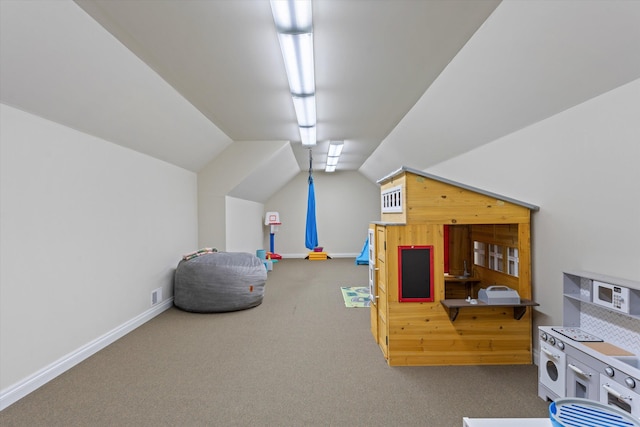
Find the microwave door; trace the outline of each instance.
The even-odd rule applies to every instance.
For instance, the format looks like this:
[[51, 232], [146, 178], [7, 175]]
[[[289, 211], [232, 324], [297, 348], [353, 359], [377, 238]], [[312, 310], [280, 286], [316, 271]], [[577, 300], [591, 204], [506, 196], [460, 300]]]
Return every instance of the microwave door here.
[[610, 288], [602, 286], [598, 286], [598, 300], [603, 301], [608, 303], [612, 303], [613, 299], [613, 295], [612, 294], [613, 290]]

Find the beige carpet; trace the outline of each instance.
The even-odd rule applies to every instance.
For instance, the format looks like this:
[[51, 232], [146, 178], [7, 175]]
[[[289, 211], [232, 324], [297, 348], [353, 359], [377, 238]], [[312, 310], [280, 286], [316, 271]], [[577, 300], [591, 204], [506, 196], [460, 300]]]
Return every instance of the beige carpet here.
[[356, 266], [353, 259], [333, 259], [325, 261], [283, 260], [270, 271], [263, 305], [244, 311], [222, 314], [190, 314], [174, 308], [167, 311], [0, 413], [0, 426], [389, 426], [410, 426], [461, 427], [463, 417], [548, 417], [548, 405], [537, 397], [537, 372], [535, 366], [403, 367], [388, 367], [369, 331], [369, 309], [346, 309], [339, 287], [347, 283], [367, 283], [367, 266]]

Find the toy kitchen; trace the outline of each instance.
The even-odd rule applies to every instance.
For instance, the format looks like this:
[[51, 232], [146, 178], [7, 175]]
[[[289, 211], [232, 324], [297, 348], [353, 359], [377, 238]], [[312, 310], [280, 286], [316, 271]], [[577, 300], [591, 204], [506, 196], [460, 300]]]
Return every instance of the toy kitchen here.
[[577, 397], [597, 401], [603, 404], [616, 407], [640, 419], [640, 282], [615, 278], [595, 273], [579, 272], [564, 272], [563, 277], [563, 326], [539, 326], [538, 395], [542, 400]]

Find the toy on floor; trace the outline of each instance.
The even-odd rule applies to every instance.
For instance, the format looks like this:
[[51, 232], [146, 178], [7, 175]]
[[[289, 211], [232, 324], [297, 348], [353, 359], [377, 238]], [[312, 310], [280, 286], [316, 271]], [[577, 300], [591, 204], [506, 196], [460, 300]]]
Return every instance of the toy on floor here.
[[281, 224], [278, 212], [267, 212], [265, 216], [265, 225], [270, 225], [270, 250], [267, 254], [268, 258], [272, 260], [278, 260], [282, 259], [281, 255], [277, 254], [274, 249], [275, 243], [275, 232], [279, 231], [279, 227]]
[[356, 265], [368, 265], [369, 263], [369, 239], [366, 239], [364, 245], [360, 254], [356, 259], [355, 261]]

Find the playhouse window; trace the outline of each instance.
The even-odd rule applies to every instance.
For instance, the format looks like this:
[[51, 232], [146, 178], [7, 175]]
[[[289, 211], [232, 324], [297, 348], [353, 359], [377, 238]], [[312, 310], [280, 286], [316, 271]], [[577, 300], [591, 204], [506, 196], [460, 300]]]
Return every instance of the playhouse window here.
[[485, 243], [477, 241], [474, 241], [474, 264], [481, 266], [486, 266], [486, 254]]
[[402, 186], [397, 186], [392, 188], [385, 190], [381, 192], [381, 209], [383, 213], [402, 213]]
[[518, 248], [507, 247], [507, 258], [508, 264], [507, 262], [508, 269], [507, 274], [518, 277], [519, 275], [519, 267]]
[[500, 271], [504, 271], [503, 260], [502, 246], [494, 244], [489, 244], [489, 268], [493, 270]]

